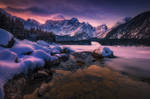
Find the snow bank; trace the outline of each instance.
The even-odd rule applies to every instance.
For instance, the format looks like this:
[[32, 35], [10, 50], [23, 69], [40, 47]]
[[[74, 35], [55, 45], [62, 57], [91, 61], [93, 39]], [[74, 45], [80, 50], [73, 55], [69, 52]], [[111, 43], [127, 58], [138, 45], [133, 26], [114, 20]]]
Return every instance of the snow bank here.
[[37, 67], [42, 67], [46, 64], [45, 63], [43, 59], [32, 56], [24, 56], [26, 57], [22, 58], [22, 62], [20, 63], [21, 65], [20, 66], [24, 69], [22, 71], [26, 74], [27, 74], [29, 69], [33, 69], [32, 70]]
[[0, 28], [0, 46], [2, 46], [6, 47], [13, 38], [13, 35], [8, 32], [5, 30]]
[[6, 61], [0, 61], [0, 99], [4, 98], [3, 97], [3, 86], [7, 81], [7, 80], [12, 78], [13, 76], [14, 75], [19, 73], [23, 70], [22, 69], [19, 63], [10, 62]]
[[16, 45], [12, 47], [11, 50], [17, 54], [18, 55], [26, 55], [33, 52], [33, 47], [30, 45], [22, 43], [18, 43], [20, 44], [14, 44]]
[[0, 60], [2, 61], [15, 62], [17, 61], [17, 54], [13, 52], [8, 49], [2, 49], [4, 50], [0, 50]]
[[51, 55], [50, 55], [44, 51], [42, 50], [36, 50], [35, 52], [34, 50], [33, 56], [39, 58], [40, 58], [46, 61], [46, 62], [50, 62], [51, 58]]
[[46, 46], [49, 47], [49, 44], [46, 42], [42, 40], [38, 40], [37, 43], [42, 46]]
[[[7, 83], [7, 80], [12, 78], [14, 75], [22, 72], [26, 74], [27, 74], [29, 69], [33, 69], [37, 67], [41, 67], [45, 66], [45, 63], [48, 62], [57, 63], [58, 60], [62, 57], [66, 57], [65, 53], [63, 51], [64, 49], [58, 45], [56, 44], [50, 44], [44, 41], [40, 40], [36, 42], [34, 42], [27, 40], [19, 40], [13, 37], [13, 35], [6, 31], [2, 29], [0, 29], [0, 99], [2, 99], [3, 86], [6, 81]], [[13, 38], [14, 42], [11, 48], [6, 48], [6, 47]], [[67, 48], [69, 49], [65, 49], [67, 53], [68, 52], [72, 50], [71, 49]]]
[[62, 52], [62, 48], [58, 46], [56, 46], [52, 48], [51, 54], [60, 54]]

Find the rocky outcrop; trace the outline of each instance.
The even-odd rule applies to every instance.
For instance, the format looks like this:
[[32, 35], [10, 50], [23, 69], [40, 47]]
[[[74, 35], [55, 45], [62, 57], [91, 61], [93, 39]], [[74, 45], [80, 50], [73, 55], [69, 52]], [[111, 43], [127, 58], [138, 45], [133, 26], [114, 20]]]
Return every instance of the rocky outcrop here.
[[33, 91], [43, 83], [45, 83], [49, 82], [52, 78], [52, 74], [53, 74], [51, 70], [42, 68], [43, 69], [38, 68], [35, 70], [30, 70], [27, 76], [23, 75], [25, 74], [20, 74], [13, 77], [13, 79], [9, 80], [8, 81], [4, 86], [4, 92], [5, 94], [4, 99], [23, 99], [23, 96], [28, 93]]
[[103, 47], [99, 47], [99, 48], [94, 50], [93, 53], [92, 53], [95, 58], [105, 58], [103, 57], [113, 58], [114, 56], [113, 51], [106, 47], [102, 48]]
[[14, 44], [14, 38], [12, 34], [5, 30], [0, 28], [0, 46], [8, 48], [11, 48]]

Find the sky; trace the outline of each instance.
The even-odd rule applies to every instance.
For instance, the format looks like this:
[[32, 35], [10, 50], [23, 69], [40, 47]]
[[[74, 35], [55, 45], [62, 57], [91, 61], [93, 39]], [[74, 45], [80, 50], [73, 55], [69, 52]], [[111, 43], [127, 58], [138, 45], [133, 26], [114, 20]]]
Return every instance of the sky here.
[[15, 16], [17, 16], [26, 19], [30, 18], [35, 19], [41, 23], [43, 23], [48, 19], [54, 19], [52, 20], [59, 19], [69, 19], [73, 17], [75, 17], [79, 19], [79, 21], [84, 22], [82, 21], [87, 22], [94, 26], [97, 26], [102, 24], [106, 24], [110, 27], [111, 27], [118, 21], [125, 17], [133, 17], [142, 12], [150, 10], [150, 0], [0, 0], [0, 8], [2, 8], [4, 9], [11, 14]]

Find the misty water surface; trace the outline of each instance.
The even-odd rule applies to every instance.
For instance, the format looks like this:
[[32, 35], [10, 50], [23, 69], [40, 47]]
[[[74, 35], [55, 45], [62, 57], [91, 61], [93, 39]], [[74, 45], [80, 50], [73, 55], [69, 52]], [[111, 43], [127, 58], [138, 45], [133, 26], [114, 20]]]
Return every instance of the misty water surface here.
[[[150, 47], [138, 46], [140, 47], [130, 46], [129, 47], [123, 46], [106, 46], [104, 47], [108, 47], [112, 50], [113, 50], [115, 56], [119, 57], [118, 58], [114, 58], [112, 59], [108, 58], [104, 59], [106, 60], [104, 64], [104, 66], [106, 66], [118, 71], [119, 71], [129, 74], [139, 77], [145, 77], [150, 78]], [[90, 45], [92, 46], [88, 45], [65, 45], [70, 47], [78, 52], [85, 51], [91, 51], [99, 47], [99, 45]]]

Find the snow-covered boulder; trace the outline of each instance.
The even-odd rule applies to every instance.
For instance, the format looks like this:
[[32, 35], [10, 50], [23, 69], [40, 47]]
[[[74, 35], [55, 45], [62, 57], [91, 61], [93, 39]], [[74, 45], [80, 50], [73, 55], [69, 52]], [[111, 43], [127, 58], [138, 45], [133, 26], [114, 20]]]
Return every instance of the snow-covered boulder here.
[[27, 55], [32, 53], [33, 51], [33, 47], [31, 45], [22, 43], [18, 43], [20, 44], [17, 44], [11, 48], [12, 51], [16, 53], [16, 54], [20, 56], [21, 55]]
[[12, 46], [14, 42], [14, 38], [12, 34], [5, 30], [0, 28], [0, 46], [5, 47], [12, 47]]
[[50, 54], [47, 53], [42, 50], [38, 50], [34, 51], [32, 55], [35, 57], [42, 59], [47, 62], [50, 62], [51, 61], [51, 57]]
[[56, 54], [60, 54], [62, 52], [62, 48], [58, 46], [56, 46], [51, 49], [51, 53], [52, 55]]
[[102, 56], [105, 57], [113, 57], [114, 55], [113, 56], [113, 51], [106, 47], [104, 47], [102, 52]]
[[22, 62], [20, 63], [24, 71], [23, 71], [26, 75], [28, 73], [28, 69], [33, 69], [37, 67], [43, 67], [45, 65], [45, 61], [42, 59], [37, 57], [31, 56], [27, 56], [22, 58]]
[[13, 52], [8, 49], [3, 49], [5, 50], [0, 50], [0, 61], [4, 61], [17, 62], [17, 57], [16, 53]]
[[41, 40], [36, 42], [34, 42], [27, 40], [20, 40], [16, 38], [14, 38], [14, 36], [8, 32], [2, 29], [0, 29], [0, 99], [2, 99], [1, 98], [3, 94], [3, 86], [6, 81], [7, 83], [7, 80], [12, 78], [15, 74], [22, 73], [23, 73], [27, 74], [29, 69], [34, 69], [38, 67], [43, 67], [47, 65], [48, 66], [52, 64], [52, 65], [56, 65], [60, 64], [60, 61], [63, 60], [67, 60], [68, 58], [68, 54], [74, 51], [69, 48], [64, 48], [56, 44], [49, 44], [46, 42]]
[[35, 43], [33, 45], [32, 43], [32, 48], [33, 46], [34, 50], [42, 50], [50, 54], [51, 52], [51, 48], [39, 45], [40, 44]]
[[3, 89], [3, 85], [9, 80], [7, 79], [11, 79], [14, 75], [19, 73], [23, 71], [22, 70], [21, 66], [22, 68], [21, 64], [12, 62], [4, 61], [0, 60], [0, 99], [3, 99], [3, 94], [4, 96]]
[[49, 47], [49, 44], [46, 42], [42, 40], [38, 40], [37, 42], [39, 45]]
[[113, 56], [113, 51], [106, 47], [103, 48], [101, 47], [98, 48], [93, 51], [93, 56], [96, 57], [100, 58], [107, 57], [113, 57], [114, 55]]

